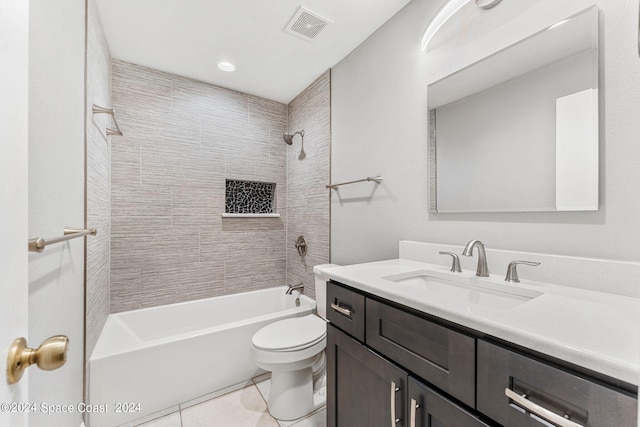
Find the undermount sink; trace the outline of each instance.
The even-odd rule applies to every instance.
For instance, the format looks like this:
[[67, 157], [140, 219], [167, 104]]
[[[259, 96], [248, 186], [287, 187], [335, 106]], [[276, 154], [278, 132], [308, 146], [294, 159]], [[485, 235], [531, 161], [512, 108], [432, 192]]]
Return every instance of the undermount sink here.
[[382, 278], [418, 290], [443, 296], [459, 301], [494, 309], [506, 309], [514, 307], [542, 295], [542, 293], [530, 289], [518, 288], [508, 284], [498, 284], [487, 281], [480, 282], [472, 278], [462, 277], [453, 280], [437, 277], [427, 271], [416, 271], [395, 275]]

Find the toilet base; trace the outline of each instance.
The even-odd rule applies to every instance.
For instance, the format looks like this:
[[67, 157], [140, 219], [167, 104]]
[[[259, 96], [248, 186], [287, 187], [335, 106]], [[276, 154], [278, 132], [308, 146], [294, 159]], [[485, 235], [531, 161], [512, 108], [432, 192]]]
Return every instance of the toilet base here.
[[268, 406], [269, 413], [278, 420], [289, 421], [301, 418], [313, 412], [326, 404], [326, 386], [314, 391], [313, 377], [311, 368], [296, 371], [272, 372], [271, 383], [269, 391]]

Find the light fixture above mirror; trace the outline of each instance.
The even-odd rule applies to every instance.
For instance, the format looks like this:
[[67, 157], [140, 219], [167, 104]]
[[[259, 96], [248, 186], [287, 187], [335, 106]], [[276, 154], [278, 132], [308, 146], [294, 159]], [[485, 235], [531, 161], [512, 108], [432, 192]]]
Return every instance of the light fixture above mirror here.
[[[463, 7], [473, 0], [451, 0], [445, 4], [436, 14], [428, 26], [423, 35], [421, 45], [423, 51], [426, 50], [429, 43], [433, 37], [447, 21], [459, 11]], [[474, 0], [477, 7], [483, 10], [488, 10], [498, 5], [503, 0]]]

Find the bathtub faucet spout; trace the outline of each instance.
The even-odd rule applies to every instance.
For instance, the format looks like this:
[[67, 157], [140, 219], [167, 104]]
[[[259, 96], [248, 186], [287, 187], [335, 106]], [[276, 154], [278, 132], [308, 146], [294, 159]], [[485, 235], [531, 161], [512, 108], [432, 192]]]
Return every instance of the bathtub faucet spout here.
[[292, 295], [292, 293], [294, 290], [298, 290], [301, 292], [303, 291], [304, 287], [304, 286], [302, 282], [297, 285], [293, 286], [294, 285], [289, 285], [287, 290], [286, 293], [288, 295]]

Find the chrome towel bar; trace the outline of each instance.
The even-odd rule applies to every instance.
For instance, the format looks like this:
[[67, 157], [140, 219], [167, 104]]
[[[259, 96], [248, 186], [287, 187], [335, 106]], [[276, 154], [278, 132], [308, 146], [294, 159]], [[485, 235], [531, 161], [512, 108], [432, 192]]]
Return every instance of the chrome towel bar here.
[[381, 176], [378, 176], [374, 177], [368, 177], [364, 179], [357, 180], [346, 182], [334, 184], [330, 184], [326, 185], [326, 188], [330, 188], [336, 190], [339, 186], [351, 184], [355, 183], [372, 181], [377, 183], [378, 184], [382, 181], [382, 177]]
[[45, 239], [41, 237], [36, 238], [28, 240], [28, 250], [31, 252], [42, 252], [48, 244], [49, 245], [89, 235], [95, 236], [97, 234], [97, 230], [95, 228], [87, 229], [77, 229], [68, 227], [64, 227], [64, 236], [53, 238]]
[[115, 110], [113, 109], [103, 107], [93, 104], [92, 109], [93, 114], [108, 114], [112, 116], [112, 119], [116, 129], [110, 128], [106, 128], [106, 136], [110, 136], [114, 135], [123, 136], [123, 134], [119, 127], [119, 126], [116, 120], [115, 114]]

